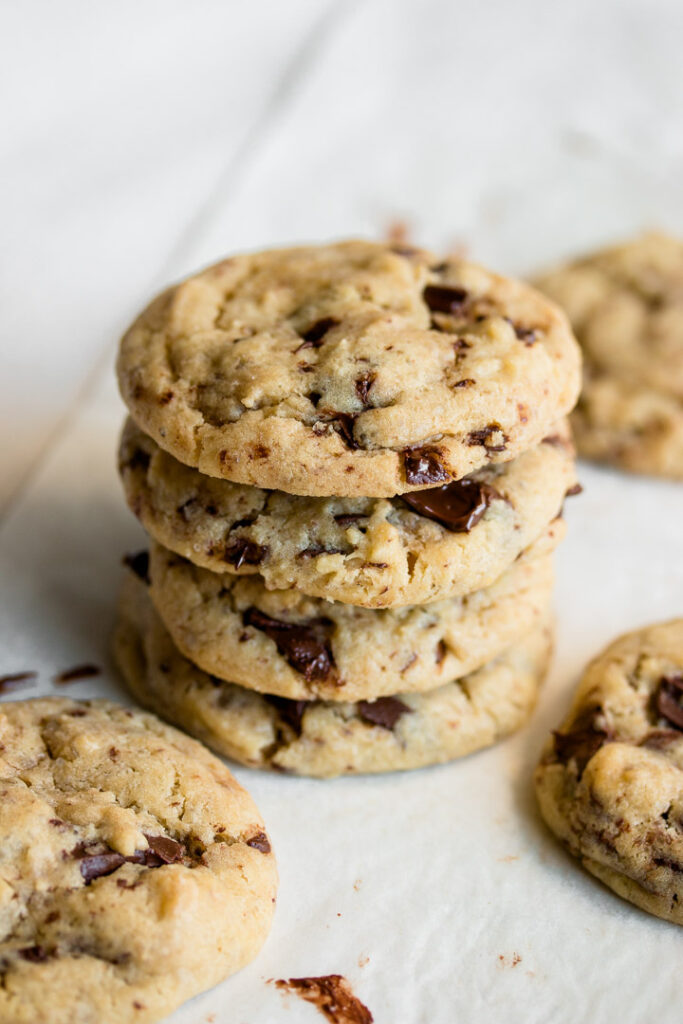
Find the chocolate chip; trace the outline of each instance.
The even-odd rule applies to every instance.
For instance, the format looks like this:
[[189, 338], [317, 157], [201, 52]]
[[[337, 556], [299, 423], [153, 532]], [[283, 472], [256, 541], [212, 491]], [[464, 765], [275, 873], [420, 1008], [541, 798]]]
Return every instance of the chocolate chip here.
[[358, 397], [363, 404], [366, 405], [368, 393], [375, 379], [375, 373], [368, 373], [355, 380], [355, 390]]
[[345, 527], [367, 518], [369, 517], [365, 514], [357, 513], [348, 513], [344, 514], [339, 514], [334, 516], [335, 521], [340, 527]]
[[224, 561], [238, 569], [245, 565], [259, 565], [264, 559], [268, 553], [268, 548], [260, 545], [246, 538], [234, 538], [226, 548], [223, 557]]
[[455, 388], [465, 388], [473, 386], [477, 383], [473, 378], [465, 378], [454, 383], [453, 386]]
[[469, 297], [467, 291], [460, 287], [440, 285], [427, 285], [423, 292], [423, 297], [426, 304], [431, 311], [455, 315], [461, 312]]
[[271, 852], [271, 845], [267, 836], [262, 830], [250, 838], [246, 840], [246, 845], [257, 850], [262, 853], [266, 854]]
[[120, 854], [112, 850], [88, 855], [84, 853], [80, 860], [79, 868], [86, 885], [90, 884], [95, 879], [109, 875], [115, 871], [126, 862], [126, 858]]
[[40, 963], [44, 962], [48, 959], [48, 955], [45, 949], [39, 945], [35, 945], [30, 947], [26, 947], [18, 950], [18, 953], [21, 958], [30, 963]]
[[479, 430], [473, 431], [468, 435], [467, 442], [469, 446], [475, 446], [480, 445], [484, 447], [487, 452], [501, 452], [505, 450], [508, 438], [503, 432], [499, 424], [493, 423]]
[[404, 714], [412, 712], [407, 705], [397, 698], [391, 697], [381, 697], [374, 701], [359, 701], [357, 706], [360, 717], [365, 721], [391, 731]]
[[172, 390], [168, 390], [159, 395], [158, 400], [159, 404], [164, 405], [168, 404], [172, 400], [174, 396], [174, 392]]
[[496, 500], [504, 500], [501, 494], [488, 484], [465, 478], [436, 488], [408, 493], [401, 496], [402, 500], [421, 515], [433, 520], [452, 532], [456, 533], [469, 532], [480, 520], [491, 503]]
[[135, 554], [128, 554], [123, 557], [123, 564], [133, 571], [142, 581], [149, 585], [151, 581], [149, 575], [149, 555], [147, 551], [141, 551]]
[[85, 663], [63, 671], [54, 677], [54, 682], [59, 685], [63, 685], [83, 679], [99, 675], [101, 670], [98, 666], [89, 663]]
[[324, 338], [328, 331], [338, 324], [337, 319], [330, 317], [320, 319], [313, 324], [305, 331], [301, 333], [301, 337], [305, 340], [293, 351], [298, 352], [304, 349], [311, 348], [319, 348], [323, 344]]
[[269, 695], [264, 695], [268, 703], [275, 707], [280, 718], [294, 731], [296, 735], [301, 735], [303, 717], [306, 709], [311, 702], [302, 700], [295, 700]]
[[569, 497], [578, 495], [583, 492], [583, 488], [580, 483], [576, 483], [565, 492], [565, 497]]
[[602, 708], [588, 708], [573, 723], [570, 731], [566, 733], [557, 731], [553, 733], [555, 752], [558, 759], [562, 762], [566, 763], [571, 760], [575, 761], [579, 779], [590, 760], [605, 743], [613, 741], [615, 737], [614, 731], [608, 726], [601, 724], [599, 719], [602, 714]]
[[516, 337], [526, 345], [529, 346], [533, 345], [537, 339], [537, 331], [533, 328], [528, 328], [518, 324], [508, 319], [508, 321], [514, 329]]
[[354, 437], [354, 428], [355, 416], [343, 413], [338, 413], [332, 421], [333, 427], [341, 436], [348, 448], [355, 450], [360, 447]]
[[33, 671], [21, 671], [0, 676], [0, 694], [4, 694], [31, 684], [37, 677], [37, 672]]
[[406, 481], [409, 485], [433, 484], [443, 481], [450, 480], [450, 476], [445, 469], [441, 461], [442, 452], [438, 449], [426, 448], [422, 449], [408, 449], [404, 451], [403, 456]]
[[317, 557], [323, 554], [344, 554], [343, 549], [337, 548], [331, 548], [318, 544], [314, 544], [297, 553], [297, 559], [305, 559]]
[[329, 641], [334, 627], [330, 619], [322, 618], [311, 619], [303, 623], [290, 623], [272, 618], [252, 607], [243, 613], [244, 625], [259, 629], [274, 641], [279, 652], [295, 670], [303, 674], [307, 682], [326, 679], [334, 666], [334, 660]]
[[677, 674], [663, 677], [659, 682], [655, 697], [655, 706], [658, 713], [677, 729], [683, 731], [683, 707], [680, 702], [683, 695], [683, 675]]
[[[183, 859], [184, 851], [183, 845], [170, 837], [160, 836], [156, 836], [145, 833], [145, 837], [148, 842], [149, 850], [165, 864], [175, 863]], [[144, 854], [149, 851], [143, 851]]]

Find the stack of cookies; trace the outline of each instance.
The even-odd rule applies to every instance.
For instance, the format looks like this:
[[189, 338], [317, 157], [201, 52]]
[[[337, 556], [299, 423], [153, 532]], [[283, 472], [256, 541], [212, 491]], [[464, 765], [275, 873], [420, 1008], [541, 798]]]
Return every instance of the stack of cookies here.
[[318, 776], [412, 768], [455, 758], [492, 743], [519, 727], [530, 713], [549, 658], [552, 551], [562, 536], [561, 503], [575, 485], [575, 464], [565, 417], [576, 402], [580, 380], [579, 350], [563, 313], [531, 288], [458, 259], [441, 261], [423, 250], [358, 241], [236, 256], [161, 294], [123, 338], [118, 365], [120, 387], [131, 414], [121, 440], [120, 469], [128, 502], [152, 538], [150, 553], [134, 557], [122, 597], [116, 645], [119, 664], [136, 699], [228, 756], [249, 765]]

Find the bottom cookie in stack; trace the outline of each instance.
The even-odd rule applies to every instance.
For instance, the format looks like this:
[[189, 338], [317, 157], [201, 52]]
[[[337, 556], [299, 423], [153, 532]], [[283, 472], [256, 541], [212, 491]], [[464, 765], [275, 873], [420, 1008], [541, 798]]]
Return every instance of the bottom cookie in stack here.
[[495, 743], [524, 724], [533, 708], [550, 659], [552, 644], [551, 618], [548, 611], [515, 643], [479, 669], [429, 691], [350, 702], [322, 700], [295, 700], [262, 694], [222, 680], [197, 667], [179, 651], [151, 602], [146, 583], [131, 572], [124, 583], [114, 644], [116, 660], [133, 695], [142, 704], [201, 739], [219, 753], [249, 766], [317, 777], [411, 769], [454, 759]]

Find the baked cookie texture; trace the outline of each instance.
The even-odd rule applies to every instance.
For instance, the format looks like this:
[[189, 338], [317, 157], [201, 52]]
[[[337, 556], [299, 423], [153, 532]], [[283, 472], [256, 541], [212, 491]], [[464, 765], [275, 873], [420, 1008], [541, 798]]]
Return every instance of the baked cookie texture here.
[[429, 602], [464, 594], [489, 586], [512, 564], [522, 551], [540, 537], [560, 511], [565, 495], [576, 483], [574, 451], [566, 421], [555, 423], [542, 442], [510, 462], [491, 465], [460, 481], [394, 499], [301, 497], [213, 479], [179, 463], [129, 421], [124, 428], [120, 449], [120, 468], [127, 500], [147, 531], [167, 548], [216, 573], [260, 574], [268, 588], [286, 589], [293, 586], [304, 593], [372, 609]]
[[249, 766], [318, 777], [409, 769], [451, 760], [494, 743], [520, 727], [532, 711], [550, 657], [551, 633], [547, 619], [508, 650], [475, 673], [422, 694], [411, 693], [354, 703], [290, 700], [261, 694], [221, 680], [197, 668], [177, 650], [153, 606], [144, 583], [129, 573], [122, 594], [115, 643], [117, 662], [132, 693], [142, 703], [201, 738], [217, 752]]
[[548, 743], [535, 775], [536, 789], [542, 815], [552, 830], [591, 873], [623, 897], [646, 911], [683, 925], [683, 618], [632, 632], [616, 640], [588, 666], [566, 720]]
[[537, 286], [566, 310], [586, 358], [582, 396], [572, 419], [579, 452], [589, 458], [611, 463], [630, 471], [683, 479], [683, 242], [655, 232], [587, 256], [538, 279]]
[[251, 689], [292, 699], [350, 701], [431, 689], [481, 667], [526, 633], [547, 613], [553, 582], [552, 551], [566, 531], [560, 519], [488, 589], [430, 604], [378, 611], [307, 597], [294, 590], [269, 591], [258, 576], [219, 575], [201, 568], [153, 543], [149, 558], [150, 597], [178, 649], [204, 671]]
[[580, 386], [580, 354], [564, 314], [532, 288], [457, 259], [440, 260], [426, 251], [362, 241], [235, 255], [168, 290], [151, 303], [121, 340], [117, 374], [123, 398], [140, 427], [176, 458], [207, 475], [294, 494], [387, 497], [459, 479], [490, 463], [506, 462], [537, 444], [575, 403]]
[[262, 819], [252, 801], [220, 761], [199, 744], [150, 715], [105, 702], [48, 698], [0, 704], [0, 1020], [5, 1024], [115, 1024], [155, 1021], [249, 962], [265, 940], [273, 913], [277, 882], [276, 867]]

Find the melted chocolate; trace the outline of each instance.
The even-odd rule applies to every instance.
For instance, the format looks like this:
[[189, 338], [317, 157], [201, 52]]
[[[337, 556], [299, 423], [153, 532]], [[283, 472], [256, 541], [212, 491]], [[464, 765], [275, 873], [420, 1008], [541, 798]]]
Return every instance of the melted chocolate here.
[[174, 863], [182, 860], [185, 852], [182, 844], [170, 837], [149, 835], [145, 833], [145, 838], [147, 839], [149, 847], [149, 851], [143, 851], [144, 854], [151, 853], [163, 863], [168, 864]]
[[403, 454], [406, 482], [411, 485], [432, 484], [450, 480], [450, 475], [445, 469], [441, 461], [441, 450], [426, 448], [424, 449], [406, 449]]
[[294, 993], [304, 1000], [312, 1003], [331, 1024], [373, 1024], [374, 1019], [372, 1013], [353, 993], [347, 980], [342, 975], [329, 975], [327, 976], [292, 978], [276, 980], [275, 985], [279, 988]]
[[260, 545], [246, 538], [235, 538], [226, 546], [223, 558], [224, 561], [238, 569], [245, 565], [259, 565], [268, 553], [268, 548]]
[[148, 849], [135, 851], [131, 856], [126, 857], [103, 844], [89, 847], [85, 844], [79, 844], [72, 853], [80, 861], [79, 868], [86, 885], [98, 878], [110, 875], [125, 863], [136, 863], [152, 868], [181, 861], [185, 853], [185, 849], [182, 844], [168, 837], [147, 835]]
[[370, 724], [376, 725], [388, 730], [392, 730], [403, 715], [411, 712], [411, 708], [397, 698], [389, 696], [379, 698], [373, 701], [359, 701], [357, 706], [360, 717]]
[[461, 312], [469, 297], [467, 291], [461, 287], [438, 285], [427, 285], [423, 292], [423, 298], [430, 311], [455, 315]]
[[498, 491], [490, 485], [465, 478], [437, 488], [403, 494], [401, 499], [420, 514], [437, 522], [450, 531], [456, 533], [469, 532], [483, 516], [488, 506], [495, 500], [504, 500]]
[[319, 618], [309, 620], [304, 623], [290, 623], [272, 618], [254, 608], [249, 608], [243, 615], [244, 626], [251, 626], [263, 632], [274, 641], [279, 652], [295, 670], [303, 674], [307, 682], [326, 679], [334, 666], [334, 660], [330, 645], [333, 624], [329, 619]]
[[683, 707], [680, 702], [683, 695], [683, 675], [675, 675], [664, 677], [660, 680], [655, 696], [655, 705], [657, 712], [671, 724], [675, 729], [683, 731]]

